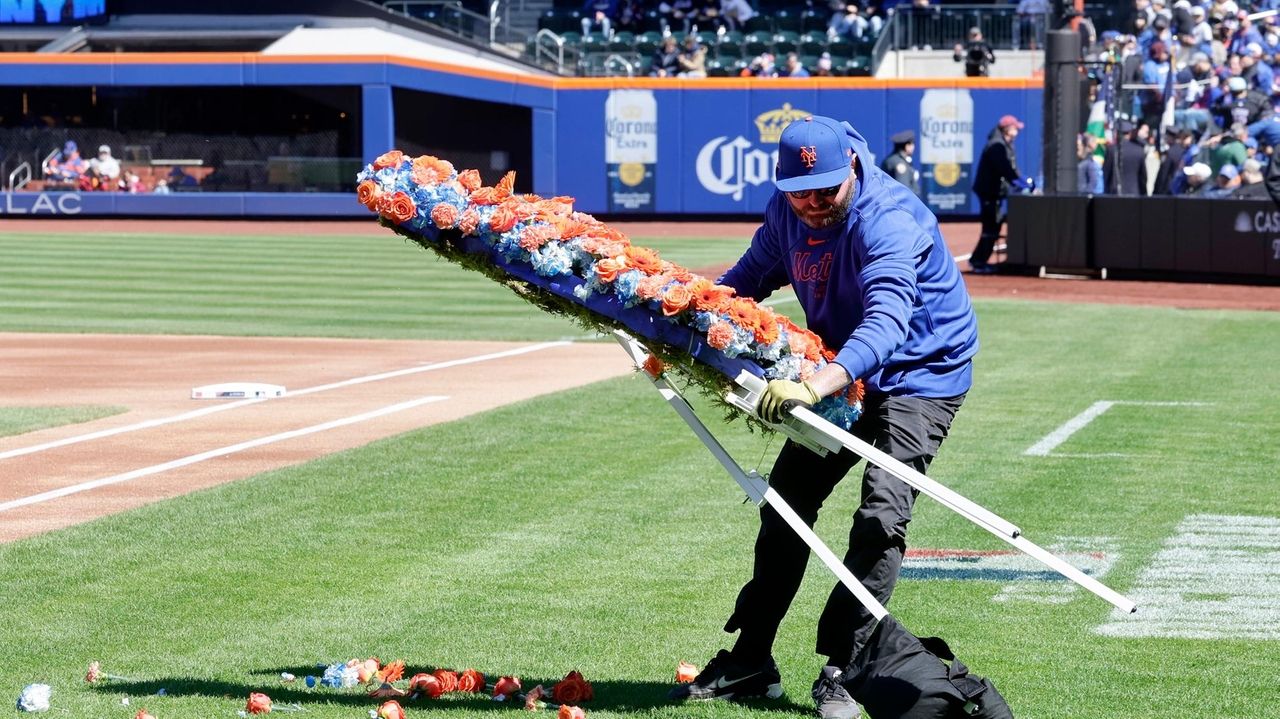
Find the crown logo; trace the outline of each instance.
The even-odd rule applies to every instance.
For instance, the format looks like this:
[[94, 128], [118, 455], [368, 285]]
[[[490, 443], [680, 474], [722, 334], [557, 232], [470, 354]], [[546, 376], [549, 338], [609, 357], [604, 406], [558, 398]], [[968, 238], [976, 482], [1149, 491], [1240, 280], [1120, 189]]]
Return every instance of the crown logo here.
[[777, 143], [783, 130], [792, 122], [812, 116], [811, 112], [795, 109], [788, 103], [784, 103], [781, 108], [765, 112], [755, 117], [755, 123], [759, 131], [760, 143]]

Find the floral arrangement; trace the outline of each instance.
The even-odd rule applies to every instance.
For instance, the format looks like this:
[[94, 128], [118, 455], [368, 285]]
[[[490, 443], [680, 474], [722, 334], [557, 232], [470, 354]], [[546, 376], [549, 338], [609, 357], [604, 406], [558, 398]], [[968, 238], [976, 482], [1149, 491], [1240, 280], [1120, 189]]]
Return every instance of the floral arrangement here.
[[[515, 172], [508, 173], [494, 186], [484, 186], [477, 170], [457, 171], [450, 162], [431, 156], [409, 157], [395, 149], [379, 157], [358, 174], [357, 199], [387, 226], [421, 246], [511, 287], [523, 298], [548, 311], [573, 317], [589, 328], [607, 332], [619, 327], [638, 337], [654, 355], [680, 371], [718, 399], [742, 369], [768, 379], [806, 380], [835, 357], [818, 336], [778, 313], [659, 256], [656, 251], [632, 244], [623, 233], [573, 208], [573, 198], [514, 193]], [[813, 409], [840, 427], [848, 428], [861, 412], [862, 386], [859, 380], [843, 392], [826, 398]], [[655, 375], [666, 367], [653, 367]]]

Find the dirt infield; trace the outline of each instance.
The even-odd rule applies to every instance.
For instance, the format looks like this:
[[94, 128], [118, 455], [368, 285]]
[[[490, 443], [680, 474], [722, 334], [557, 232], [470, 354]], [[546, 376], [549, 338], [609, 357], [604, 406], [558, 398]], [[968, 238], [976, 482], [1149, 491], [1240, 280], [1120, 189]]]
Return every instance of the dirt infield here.
[[[126, 414], [0, 439], [0, 541], [10, 541], [369, 443], [374, 440], [528, 398], [624, 374], [630, 370], [623, 354], [611, 343], [521, 345], [505, 343], [100, 335], [0, 334], [0, 406], [121, 405], [129, 408]], [[965, 275], [971, 294], [977, 297], [1280, 311], [1280, 288], [1248, 286]], [[385, 236], [387, 231], [371, 221], [338, 222], [6, 219], [4, 232], [180, 233], [214, 235], [305, 234]], [[750, 238], [754, 223], [613, 222], [632, 237], [693, 236]], [[192, 387], [226, 381], [260, 381], [287, 386], [290, 396], [258, 402], [190, 400]], [[962, 262], [978, 237], [977, 224], [944, 224], [949, 249]]]
[[[315, 458], [428, 425], [445, 422], [512, 402], [628, 373], [630, 364], [614, 343], [513, 343], [101, 335], [5, 334], [0, 341], [0, 403], [11, 406], [103, 404], [129, 407], [122, 415], [0, 439], [0, 541], [8, 541]], [[229, 381], [254, 381], [285, 385], [287, 396], [258, 402], [189, 399], [193, 387]], [[10, 505], [69, 488], [82, 490], [16, 507]], [[47, 445], [114, 430], [120, 433], [59, 446]], [[112, 483], [92, 489], [82, 485], [105, 480]]]

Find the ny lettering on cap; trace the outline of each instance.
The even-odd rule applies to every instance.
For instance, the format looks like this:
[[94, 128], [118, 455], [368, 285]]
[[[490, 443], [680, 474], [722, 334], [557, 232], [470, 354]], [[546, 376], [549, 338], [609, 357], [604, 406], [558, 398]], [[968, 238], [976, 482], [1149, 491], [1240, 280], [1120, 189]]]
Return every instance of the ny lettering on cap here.
[[792, 122], [783, 130], [779, 142], [775, 184], [778, 189], [785, 192], [822, 189], [839, 185], [849, 176], [852, 148], [842, 123], [828, 117], [815, 116]]

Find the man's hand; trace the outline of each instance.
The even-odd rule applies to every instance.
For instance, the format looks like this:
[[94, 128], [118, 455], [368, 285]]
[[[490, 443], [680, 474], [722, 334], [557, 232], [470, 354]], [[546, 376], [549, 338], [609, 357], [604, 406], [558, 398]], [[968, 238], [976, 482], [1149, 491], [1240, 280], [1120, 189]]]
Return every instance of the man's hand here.
[[758, 414], [769, 423], [779, 423], [787, 413], [783, 408], [784, 404], [790, 400], [795, 400], [807, 406], [817, 403], [820, 397], [814, 390], [807, 381], [797, 382], [786, 380], [773, 380], [768, 383], [766, 390], [761, 399], [758, 409]]

